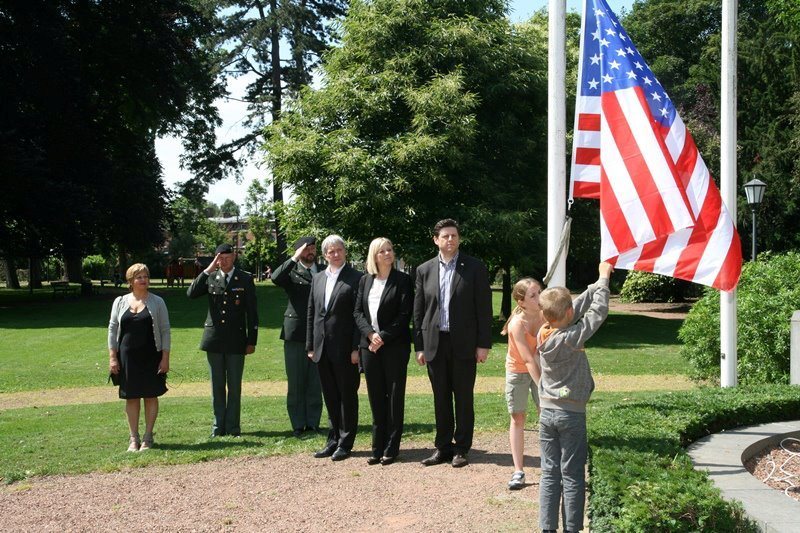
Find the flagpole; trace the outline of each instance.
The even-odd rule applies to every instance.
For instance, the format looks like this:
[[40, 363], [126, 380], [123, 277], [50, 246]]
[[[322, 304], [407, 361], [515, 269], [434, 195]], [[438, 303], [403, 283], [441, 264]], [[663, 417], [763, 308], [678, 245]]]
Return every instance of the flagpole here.
[[559, 243], [566, 213], [566, 88], [565, 80], [566, 48], [566, 0], [549, 0], [548, 41], [548, 190], [547, 217], [547, 267], [553, 269], [553, 274], [548, 286], [566, 286], [566, 254], [562, 254], [557, 264], [552, 266], [558, 253]]
[[[736, 210], [737, 168], [736, 154], [737, 132], [737, 22], [738, 0], [722, 0], [721, 94], [721, 197], [735, 225], [737, 219]], [[720, 291], [720, 362], [721, 366], [720, 383], [722, 387], [735, 387], [738, 381], [737, 370], [737, 306], [736, 289], [728, 292]]]

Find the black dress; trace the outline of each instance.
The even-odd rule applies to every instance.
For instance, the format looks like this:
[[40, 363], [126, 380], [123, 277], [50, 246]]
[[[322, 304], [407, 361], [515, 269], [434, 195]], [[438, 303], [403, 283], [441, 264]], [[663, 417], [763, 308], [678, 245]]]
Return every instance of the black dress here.
[[149, 311], [146, 307], [138, 313], [132, 313], [130, 309], [126, 310], [120, 321], [121, 334], [119, 346], [120, 376], [119, 397], [124, 399], [147, 398], [161, 396], [167, 391], [165, 374], [158, 374], [158, 368], [162, 355], [156, 349], [153, 330], [153, 320]]

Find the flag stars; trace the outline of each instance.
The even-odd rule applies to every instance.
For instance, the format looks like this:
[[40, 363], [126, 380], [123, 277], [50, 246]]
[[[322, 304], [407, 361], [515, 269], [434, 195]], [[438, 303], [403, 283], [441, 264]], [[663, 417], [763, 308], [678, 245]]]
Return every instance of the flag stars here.
[[625, 57], [626, 55], [626, 54], [625, 50], [621, 49], [617, 49], [616, 52], [617, 56], [621, 57]]
[[656, 92], [652, 92], [651, 95], [652, 99], [656, 101], [661, 101], [661, 96]]
[[627, 40], [627, 39], [626, 35], [622, 32], [620, 32], [618, 36], [621, 41], [623, 42]]
[[606, 73], [602, 78], [605, 83], [610, 83], [614, 80], [613, 79], [610, 75]]
[[591, 63], [592, 65], [597, 64], [599, 64], [600, 60], [602, 57], [602, 55], [596, 53], [594, 56], [590, 57]]
[[640, 62], [636, 61], [634, 64], [637, 69], [639, 70], [643, 70], [644, 67], [643, 66]]
[[626, 74], [628, 78], [629, 79], [633, 79], [634, 81], [637, 77], [637, 76], [633, 71], [628, 71]]
[[604, 38], [602, 39], [600, 39], [599, 43], [601, 47], [603, 46], [608, 47], [610, 43]]
[[666, 107], [664, 107], [660, 110], [661, 116], [665, 117], [668, 115], [668, 111]]
[[595, 16], [600, 17], [605, 16], [605, 12], [600, 9], [595, 9], [594, 12]]
[[647, 76], [646, 75], [643, 79], [643, 82], [647, 85], [649, 86], [652, 85], [652, 80]]
[[613, 69], [619, 69], [620, 65], [616, 60], [611, 60], [613, 61], [609, 63], [610, 68]]
[[601, 33], [599, 27], [596, 31], [591, 34], [593, 38], [593, 40], [599, 40], [601, 36]]
[[608, 36], [616, 36], [616, 32], [612, 29], [611, 28], [607, 28], [605, 31]]
[[626, 48], [627, 52], [630, 55], [634, 55], [636, 50], [632, 49], [630, 46]]
[[597, 89], [599, 82], [594, 78], [588, 82], [589, 88], [592, 89]]

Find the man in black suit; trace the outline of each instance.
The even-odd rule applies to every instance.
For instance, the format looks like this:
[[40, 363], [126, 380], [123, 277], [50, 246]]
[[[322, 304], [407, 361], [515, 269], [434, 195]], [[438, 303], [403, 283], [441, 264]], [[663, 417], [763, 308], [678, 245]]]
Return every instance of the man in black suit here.
[[251, 274], [234, 267], [236, 256], [230, 244], [222, 244], [216, 250], [216, 256], [209, 266], [193, 281], [186, 293], [192, 299], [208, 295], [208, 311], [200, 348], [206, 351], [211, 377], [214, 419], [211, 437], [228, 435], [239, 436], [241, 432], [240, 423], [241, 389], [245, 355], [254, 353], [258, 331], [257, 305], [254, 281]]
[[358, 398], [357, 393], [360, 381], [358, 366], [358, 350], [360, 334], [355, 322], [354, 313], [359, 281], [362, 274], [346, 263], [346, 252], [344, 240], [337, 235], [330, 235], [322, 243], [322, 255], [329, 263], [327, 269], [314, 276], [308, 304], [308, 314], [306, 344], [308, 358], [317, 363], [324, 401], [328, 412], [331, 426], [325, 448], [313, 454], [318, 458], [330, 457], [335, 461], [343, 460], [350, 456], [357, 429], [358, 417]]
[[292, 257], [276, 268], [271, 277], [273, 283], [283, 288], [287, 292], [288, 302], [280, 337], [284, 342], [284, 356], [288, 387], [287, 402], [287, 409], [294, 435], [299, 437], [303, 431], [316, 431], [319, 426], [322, 408], [321, 388], [317, 368], [307, 357], [306, 346], [306, 338], [308, 311], [308, 303], [313, 274], [317, 273], [316, 258], [316, 239], [312, 237], [301, 237], [293, 245], [295, 251]]
[[457, 223], [451, 219], [443, 219], [434, 226], [433, 239], [440, 253], [417, 268], [413, 319], [417, 361], [421, 366], [426, 364], [433, 392], [436, 424], [435, 453], [421, 462], [428, 466], [452, 461], [452, 467], [462, 467], [468, 464], [467, 456], [472, 444], [474, 425], [473, 389], [476, 377], [477, 362], [485, 362], [491, 346], [492, 302], [487, 269], [481, 261], [459, 252], [460, 235]]

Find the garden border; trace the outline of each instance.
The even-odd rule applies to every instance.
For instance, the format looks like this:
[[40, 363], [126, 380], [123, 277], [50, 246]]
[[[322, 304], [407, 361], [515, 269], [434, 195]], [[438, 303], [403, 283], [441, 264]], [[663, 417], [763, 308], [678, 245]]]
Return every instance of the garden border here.
[[796, 420], [740, 427], [707, 436], [690, 445], [687, 450], [696, 470], [706, 471], [711, 481], [719, 488], [726, 499], [735, 499], [742, 503], [746, 513], [765, 533], [786, 533], [800, 531], [800, 503], [780, 493], [757, 479], [744, 467], [744, 463], [766, 447], [779, 443], [784, 437], [800, 437], [800, 420]]

